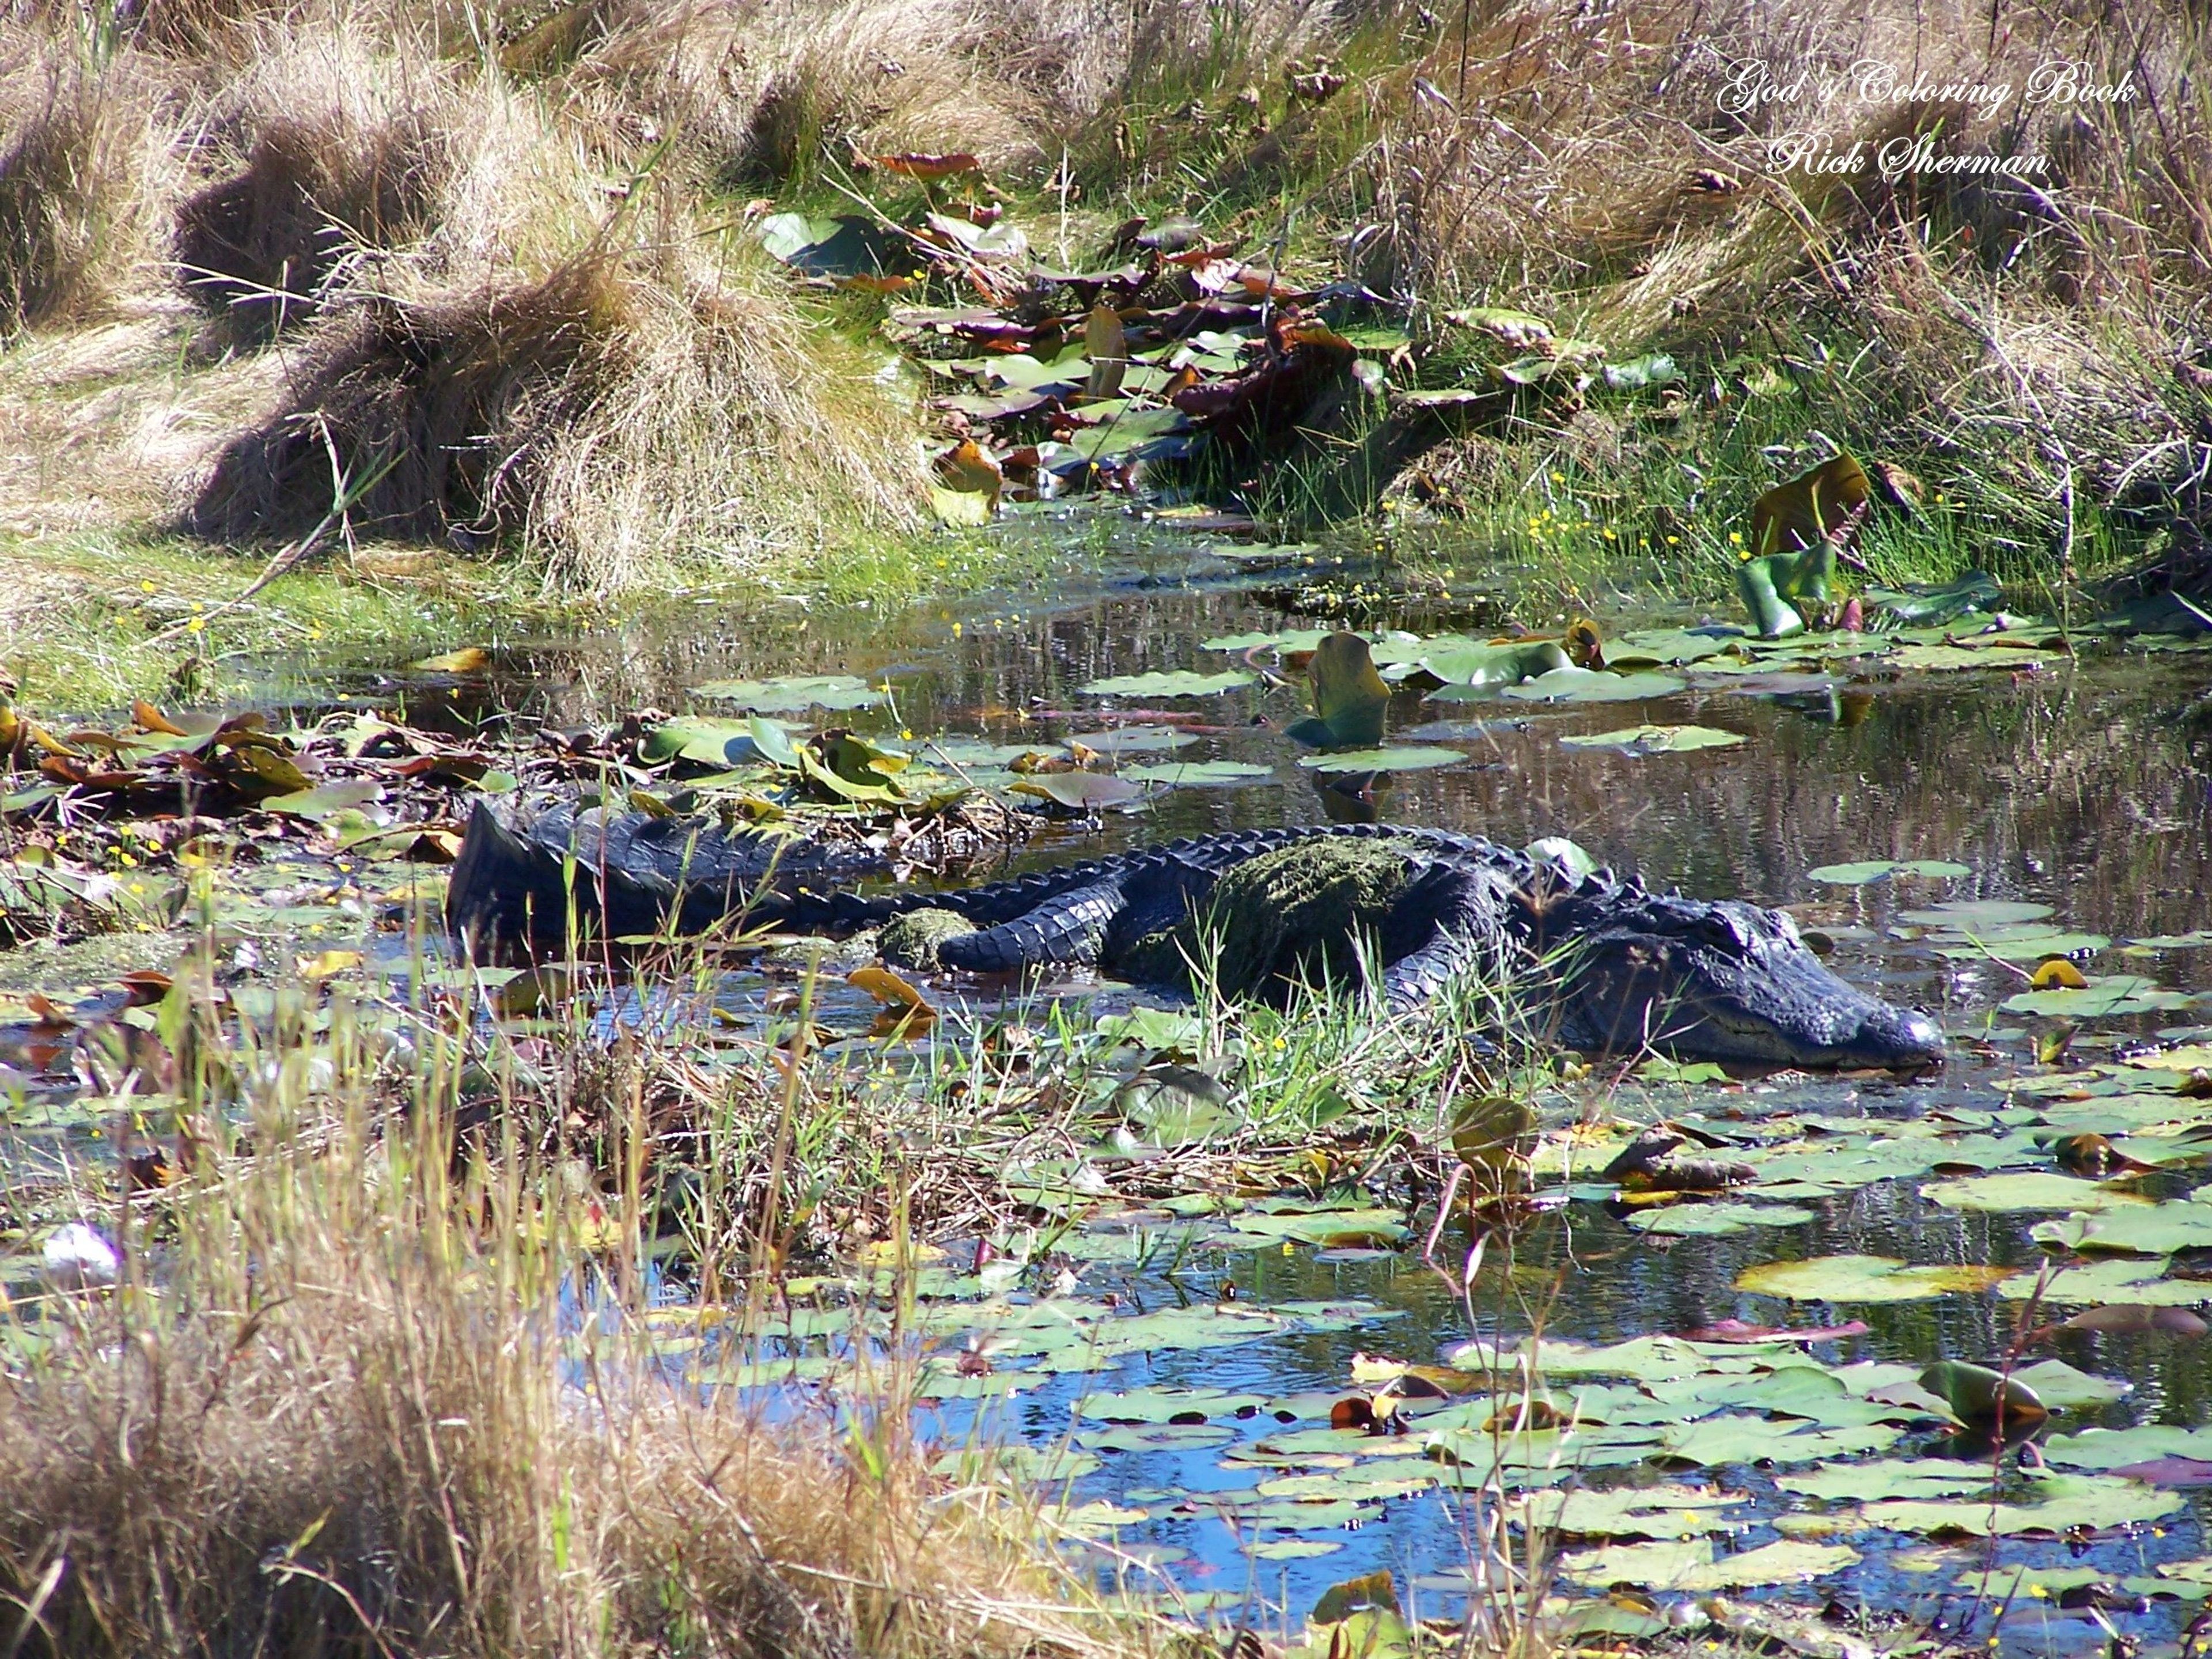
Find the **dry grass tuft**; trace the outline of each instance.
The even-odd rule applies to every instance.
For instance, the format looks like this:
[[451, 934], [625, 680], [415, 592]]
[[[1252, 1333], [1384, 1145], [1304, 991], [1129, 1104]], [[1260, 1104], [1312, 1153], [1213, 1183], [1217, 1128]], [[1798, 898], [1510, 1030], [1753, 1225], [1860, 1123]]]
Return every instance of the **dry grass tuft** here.
[[277, 414], [227, 446], [186, 519], [192, 532], [227, 542], [297, 538], [342, 519], [360, 533], [432, 540], [489, 538], [520, 527], [559, 433], [591, 405], [616, 374], [613, 344], [622, 325], [625, 292], [605, 262], [573, 263], [539, 282], [414, 301], [370, 299], [329, 321], [309, 342], [297, 377]]
[[319, 325], [278, 411], [225, 448], [186, 519], [194, 533], [230, 542], [295, 539], [342, 524], [352, 533], [474, 544], [499, 538], [526, 540], [544, 556], [553, 584], [607, 592], [689, 560], [737, 566], [807, 553], [840, 532], [896, 525], [911, 514], [921, 482], [902, 396], [772, 291], [698, 276], [683, 286], [636, 274], [604, 253], [573, 262], [538, 282], [409, 301], [369, 299]]
[[361, 129], [338, 113], [328, 118], [280, 115], [256, 136], [239, 172], [205, 186], [178, 205], [173, 246], [180, 281], [196, 301], [226, 323], [229, 332], [242, 343], [264, 340], [313, 316], [356, 251], [391, 251], [423, 228], [447, 165], [447, 136], [418, 113]]
[[133, 278], [156, 218], [149, 195], [172, 168], [161, 136], [150, 131], [146, 103], [151, 87], [130, 85], [127, 73], [88, 70], [73, 40], [0, 27], [0, 337], [27, 327], [73, 320], [94, 312]]

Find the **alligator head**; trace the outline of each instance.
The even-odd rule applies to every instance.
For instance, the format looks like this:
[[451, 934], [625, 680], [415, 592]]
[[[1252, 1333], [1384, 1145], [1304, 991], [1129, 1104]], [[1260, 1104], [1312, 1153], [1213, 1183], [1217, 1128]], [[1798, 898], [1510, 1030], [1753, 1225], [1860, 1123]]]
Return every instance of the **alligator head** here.
[[1785, 914], [1734, 901], [1702, 901], [1643, 893], [1630, 884], [1616, 890], [1610, 903], [1574, 902], [1582, 917], [1547, 916], [1545, 933], [1568, 945], [1563, 967], [1562, 1036], [1578, 1048], [1631, 1052], [1647, 1044], [1674, 1055], [1767, 1066], [1919, 1068], [1942, 1063], [1944, 1039], [1939, 1024], [1925, 1013], [1895, 1007], [1854, 988], [1828, 971]]

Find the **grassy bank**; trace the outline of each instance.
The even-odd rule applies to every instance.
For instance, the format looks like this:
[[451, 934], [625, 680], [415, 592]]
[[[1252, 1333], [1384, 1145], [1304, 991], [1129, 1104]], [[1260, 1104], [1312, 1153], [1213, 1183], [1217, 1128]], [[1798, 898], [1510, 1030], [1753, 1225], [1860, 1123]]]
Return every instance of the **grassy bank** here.
[[[885, 154], [972, 153], [988, 179], [977, 198], [1064, 266], [1099, 259], [1127, 216], [1189, 215], [1244, 258], [1381, 294], [1413, 336], [1382, 395], [1317, 405], [1283, 454], [1204, 475], [1218, 494], [1295, 522], [1400, 507], [1449, 558], [1567, 557], [1593, 586], [1653, 579], [1688, 597], [1723, 596], [1748, 499], [1831, 443], [1901, 461], [1929, 486], [1929, 522], [1875, 550], [1884, 574], [1949, 575], [1962, 555], [2033, 586], [2080, 582], [2147, 561], [2188, 576], [2203, 559], [2208, 134], [2203, 23], [2145, 4], [2110, 26], [2034, 11], [1996, 29], [1885, 5], [1846, 25], [1649, 0], [1593, 20], [1503, 3], [1458, 9], [1271, 0], [1103, 8], [966, 4], [641, 8], [584, 0], [565, 7], [161, 5], [127, 24], [56, 6], [0, 30], [0, 295], [10, 331], [8, 520], [37, 543], [58, 529], [180, 530], [255, 557], [391, 539], [509, 562], [495, 589], [599, 596], [710, 579], [736, 589], [922, 590], [943, 580], [922, 504], [932, 428], [921, 381], [877, 332], [881, 299], [799, 285], [762, 252], [752, 227], [766, 211], [937, 201], [876, 165]], [[1644, 398], [1547, 382], [1487, 411], [1474, 429], [1378, 444], [1398, 392], [1480, 378], [1480, 332], [1451, 319], [1469, 305], [1522, 310], [1619, 364], [1669, 358], [1678, 373]], [[1733, 108], [1731, 88], [1751, 63], [1780, 85], [1820, 84], [1860, 62], [1909, 63], [1927, 85], [1907, 97], [1797, 96]], [[2031, 157], [2035, 171], [1820, 173], [1792, 161], [1861, 143], [1919, 144], [1956, 162]], [[1960, 88], [2027, 84], [2037, 64], [2063, 61], [2127, 98], [1978, 103]]]

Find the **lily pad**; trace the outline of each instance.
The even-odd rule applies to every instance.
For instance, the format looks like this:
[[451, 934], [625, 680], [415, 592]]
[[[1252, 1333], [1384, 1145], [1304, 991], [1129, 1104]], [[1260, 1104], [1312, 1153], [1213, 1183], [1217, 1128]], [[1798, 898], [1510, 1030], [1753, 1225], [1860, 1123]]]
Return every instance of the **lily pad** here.
[[732, 702], [757, 713], [793, 713], [811, 708], [848, 710], [878, 706], [887, 699], [884, 689], [848, 675], [788, 677], [768, 680], [726, 680], [708, 682], [692, 688], [693, 696]]
[[1968, 1463], [1946, 1459], [1917, 1460], [1881, 1460], [1856, 1464], [1838, 1464], [1809, 1471], [1781, 1473], [1774, 1476], [1776, 1485], [1785, 1491], [1826, 1500], [1865, 1502], [1883, 1500], [1943, 1498], [1987, 1491], [1991, 1480], [1987, 1463]]
[[1275, 779], [1274, 769], [1249, 763], [1216, 760], [1211, 761], [1139, 765], [1124, 768], [1121, 775], [1135, 781], [1176, 787], [1241, 787]]
[[1949, 1293], [1981, 1291], [2011, 1273], [2012, 1268], [1966, 1265], [1910, 1265], [1899, 1259], [1864, 1255], [1845, 1254], [1799, 1261], [1780, 1261], [1755, 1266], [1740, 1273], [1734, 1285], [1737, 1290], [1796, 1300], [1870, 1304], [1917, 1300]]
[[1807, 872], [1809, 879], [1836, 885], [1862, 885], [1878, 880], [1890, 874], [1897, 866], [1893, 861], [1885, 860], [1839, 864], [1817, 867]]
[[1023, 776], [1010, 786], [1012, 792], [1047, 799], [1073, 811], [1086, 813], [1123, 806], [1145, 799], [1148, 792], [1142, 785], [1110, 774], [1082, 771], [1041, 773]]
[[1870, 1504], [1860, 1513], [1868, 1523], [1890, 1530], [1929, 1534], [1960, 1534], [1978, 1536], [2043, 1534], [2063, 1535], [2079, 1528], [2106, 1530], [2156, 1520], [2186, 1506], [2182, 1494], [2112, 1477], [2054, 1475], [2033, 1482], [2034, 1501], [2025, 1504], [1967, 1500], [1896, 1500]]
[[1944, 1208], [1985, 1212], [2088, 1211], [2149, 1203], [2147, 1199], [2093, 1182], [2049, 1171], [2017, 1171], [1962, 1177], [1928, 1183], [1921, 1188], [1922, 1196]]
[[1170, 726], [1146, 725], [1121, 726], [1102, 731], [1074, 734], [1066, 739], [1068, 745], [1115, 757], [1126, 754], [1170, 751], [1197, 741], [1196, 734]]
[[1639, 756], [1733, 746], [1747, 741], [1742, 735], [1698, 725], [1668, 726], [1647, 725], [1598, 733], [1564, 736], [1560, 740], [1564, 746], [1583, 748], [1616, 748], [1627, 754]]
[[1553, 670], [1521, 684], [1501, 688], [1500, 696], [1510, 699], [1535, 702], [1575, 704], [1642, 701], [1672, 696], [1686, 689], [1685, 681], [1658, 672], [1618, 673], [1571, 666]]
[[1628, 1224], [1638, 1231], [1668, 1237], [1713, 1236], [1734, 1233], [1754, 1227], [1796, 1225], [1816, 1219], [1815, 1212], [1786, 1206], [1744, 1203], [1698, 1204], [1683, 1203], [1639, 1211], [1628, 1218]]
[[1639, 630], [1622, 635], [1606, 643], [1607, 665], [1626, 667], [1691, 665], [1729, 652], [1741, 650], [1747, 636], [1739, 629], [1673, 629]]
[[1711, 1539], [1610, 1546], [1600, 1550], [1565, 1554], [1559, 1565], [1563, 1577], [1595, 1588], [1623, 1583], [1653, 1590], [1704, 1591], [1803, 1582], [1847, 1570], [1863, 1559], [1859, 1553], [1847, 1546], [1784, 1540], [1737, 1554], [1717, 1557]]
[[1900, 913], [1898, 920], [1909, 925], [1979, 933], [1986, 930], [2049, 918], [2053, 913], [2051, 906], [2030, 902], [2000, 900], [1958, 900]]
[[1464, 763], [1468, 757], [1458, 750], [1425, 745], [1397, 745], [1308, 756], [1298, 761], [1301, 767], [1328, 772], [1393, 772], [1425, 770]]
[[1194, 697], [1217, 695], [1253, 684], [1257, 676], [1234, 671], [1207, 674], [1189, 671], [1151, 672], [1091, 681], [1076, 688], [1083, 695], [1148, 697]]
[[1088, 1395], [1076, 1407], [1082, 1417], [1110, 1424], [1170, 1424], [1201, 1422], [1253, 1416], [1264, 1402], [1262, 1395], [1233, 1393], [1213, 1388], [1157, 1387]]
[[2160, 988], [2149, 978], [2125, 975], [2091, 978], [2087, 988], [2022, 992], [2008, 998], [2001, 1006], [2006, 1012], [2081, 1019], [2166, 1011], [2185, 1006], [2194, 999], [2185, 994]]
[[1967, 866], [1944, 860], [1870, 860], [1820, 866], [1808, 872], [1808, 878], [1831, 884], [1863, 885], [1888, 876], [1916, 876], [1934, 878], [1962, 877], [1972, 873]]
[[380, 785], [368, 780], [343, 780], [264, 799], [259, 804], [263, 811], [316, 821], [330, 818], [343, 811], [359, 810], [382, 799], [384, 792]]

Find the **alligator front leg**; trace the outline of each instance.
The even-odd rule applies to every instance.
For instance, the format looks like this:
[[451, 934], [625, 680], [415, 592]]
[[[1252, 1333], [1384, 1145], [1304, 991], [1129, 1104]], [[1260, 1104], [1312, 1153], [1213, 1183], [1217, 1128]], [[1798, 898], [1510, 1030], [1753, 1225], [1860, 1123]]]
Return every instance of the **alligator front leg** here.
[[1386, 963], [1382, 986], [1387, 1007], [1401, 1012], [1433, 1001], [1451, 979], [1496, 957], [1505, 939], [1509, 884], [1498, 875], [1441, 863], [1426, 867], [1395, 904], [1382, 940]]
[[939, 959], [945, 967], [976, 973], [1007, 973], [1041, 965], [1097, 965], [1103, 955], [1109, 931], [1127, 902], [1121, 880], [1109, 879], [1060, 893], [1008, 922], [943, 940], [939, 946]]

